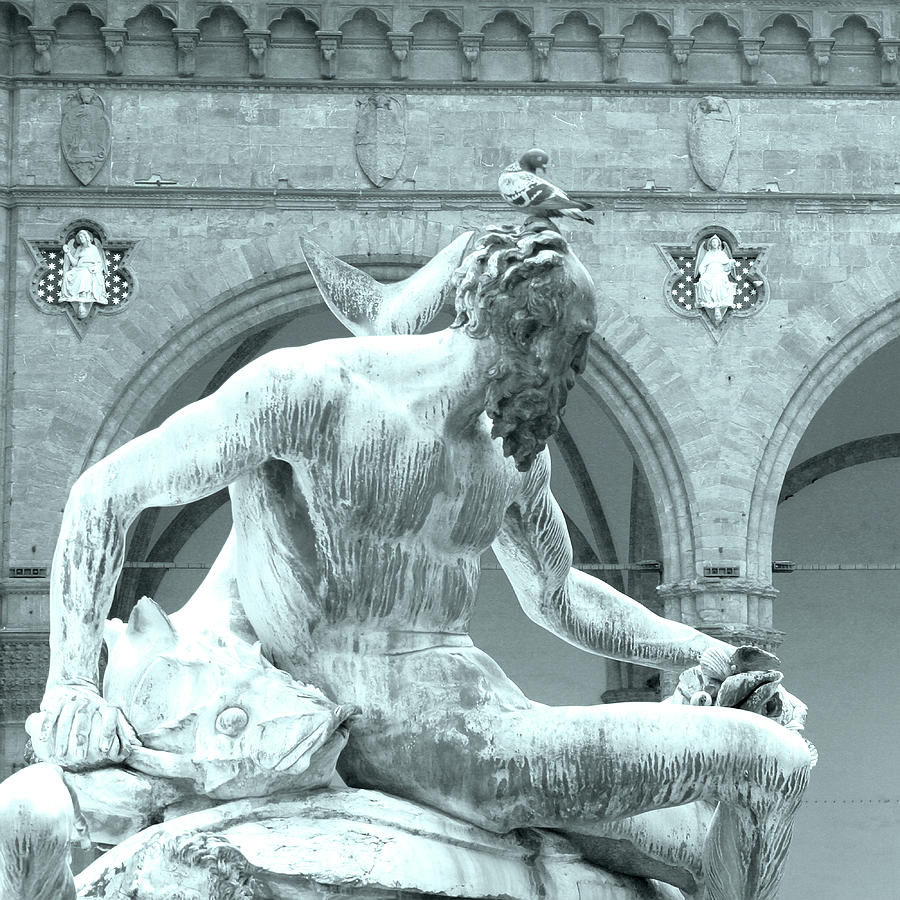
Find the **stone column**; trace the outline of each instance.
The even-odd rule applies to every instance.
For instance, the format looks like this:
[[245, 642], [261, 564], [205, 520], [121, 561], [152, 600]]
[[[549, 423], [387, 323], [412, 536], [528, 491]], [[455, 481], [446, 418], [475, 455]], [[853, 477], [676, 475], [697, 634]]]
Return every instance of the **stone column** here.
[[529, 43], [532, 53], [532, 77], [534, 82], [547, 82], [549, 78], [549, 57], [554, 35], [549, 33], [544, 34], [532, 33], [529, 37]]
[[605, 83], [615, 83], [619, 77], [619, 63], [625, 35], [619, 34], [599, 35], [598, 40], [602, 56], [603, 70], [602, 78]]
[[104, 41], [106, 56], [106, 74], [114, 76], [122, 75], [124, 67], [124, 47], [127, 37], [127, 30], [123, 27], [115, 27], [105, 26], [100, 29]]
[[35, 54], [33, 65], [34, 74], [50, 74], [52, 67], [51, 47], [56, 34], [55, 27], [28, 26], [28, 30], [32, 37]]
[[478, 67], [481, 49], [484, 39], [483, 33], [461, 32], [459, 36], [460, 48], [464, 58], [463, 80], [470, 81], [477, 81], [479, 76]]
[[672, 58], [671, 75], [671, 81], [675, 84], [687, 84], [687, 64], [694, 41], [693, 37], [685, 36], [669, 36], [668, 41], [669, 50]]
[[412, 48], [413, 36], [412, 32], [387, 32], [392, 55], [392, 79], [397, 80], [404, 80], [408, 79], [409, 59], [409, 54]]
[[887, 86], [893, 86], [897, 84], [898, 80], [898, 48], [900, 48], [900, 39], [894, 38], [881, 38], [877, 41], [882, 62], [882, 67], [881, 84]]
[[[656, 590], [663, 607], [662, 614], [667, 618], [684, 622], [709, 635], [734, 645], [751, 644], [774, 652], [783, 640], [783, 633], [772, 629], [773, 602], [778, 592], [769, 581], [758, 581], [736, 577], [701, 576], [693, 580], [663, 584]], [[663, 696], [670, 695], [678, 678], [665, 674], [663, 681]]]
[[835, 42], [833, 38], [811, 38], [808, 43], [808, 48], [811, 64], [811, 81], [813, 85], [824, 85], [828, 83], [830, 62], [832, 49]]
[[338, 70], [338, 52], [343, 34], [339, 31], [316, 31], [315, 35], [318, 40], [322, 59], [321, 64], [321, 77], [328, 80], [336, 79]]
[[748, 38], [740, 37], [739, 42], [742, 53], [742, 84], [749, 85], [757, 84], [758, 80], [758, 71], [760, 60], [762, 47], [765, 40], [757, 38]]
[[176, 28], [171, 31], [176, 44], [177, 58], [177, 74], [182, 77], [190, 77], [195, 74], [196, 66], [196, 48], [199, 41], [200, 33], [198, 29], [188, 29]]
[[249, 29], [244, 31], [245, 38], [247, 42], [249, 56], [248, 61], [248, 67], [249, 75], [254, 78], [261, 78], [266, 76], [266, 55], [272, 34], [268, 29], [254, 30]]

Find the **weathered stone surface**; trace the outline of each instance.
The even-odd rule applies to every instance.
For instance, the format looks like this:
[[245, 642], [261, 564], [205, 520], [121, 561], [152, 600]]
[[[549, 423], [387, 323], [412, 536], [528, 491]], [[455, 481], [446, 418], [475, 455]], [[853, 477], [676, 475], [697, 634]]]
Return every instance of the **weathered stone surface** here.
[[700, 100], [692, 110], [688, 136], [688, 146], [693, 166], [701, 180], [713, 190], [718, 190], [721, 186], [737, 142], [737, 129], [728, 102], [720, 97], [709, 96]]
[[97, 174], [109, 155], [111, 136], [111, 124], [105, 109], [105, 103], [98, 93], [90, 88], [80, 88], [68, 96], [63, 106], [63, 114], [60, 129], [60, 141], [63, 157], [71, 170], [83, 184], [88, 184]]
[[559, 836], [529, 830], [506, 836], [496, 835], [424, 807], [372, 791], [336, 790], [274, 800], [237, 801], [169, 821], [136, 835], [98, 859], [77, 877], [78, 896], [109, 900], [124, 894], [136, 900], [165, 900], [177, 889], [192, 900], [218, 900], [226, 884], [253, 886], [256, 896], [272, 896], [284, 900], [311, 900], [334, 895], [368, 898], [390, 891], [409, 896], [473, 898], [504, 897], [510, 900], [570, 900], [579, 896], [595, 900], [682, 900], [680, 891], [657, 882], [606, 873], [582, 862], [573, 846]]
[[357, 119], [355, 137], [356, 155], [362, 170], [376, 187], [381, 187], [396, 176], [403, 162], [407, 144], [407, 120], [405, 98], [378, 93], [357, 101]]

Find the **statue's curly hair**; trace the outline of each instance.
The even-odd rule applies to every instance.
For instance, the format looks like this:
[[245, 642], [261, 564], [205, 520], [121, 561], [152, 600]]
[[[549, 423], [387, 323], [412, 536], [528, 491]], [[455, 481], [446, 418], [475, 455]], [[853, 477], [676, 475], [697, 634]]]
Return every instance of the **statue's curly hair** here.
[[518, 345], [526, 344], [542, 327], [552, 327], [558, 323], [571, 279], [566, 273], [564, 260], [569, 251], [567, 242], [557, 230], [543, 226], [536, 228], [515, 228], [511, 226], [494, 226], [479, 235], [454, 276], [456, 291], [456, 316], [452, 325], [475, 339], [488, 336], [507, 337]]

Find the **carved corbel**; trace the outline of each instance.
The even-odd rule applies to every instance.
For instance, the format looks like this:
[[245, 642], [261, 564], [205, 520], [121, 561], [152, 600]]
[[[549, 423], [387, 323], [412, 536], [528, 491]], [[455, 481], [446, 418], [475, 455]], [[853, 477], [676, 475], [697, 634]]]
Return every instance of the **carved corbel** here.
[[612, 34], [606, 35], [600, 34], [598, 38], [603, 64], [603, 73], [602, 78], [605, 83], [615, 83], [619, 77], [619, 63], [625, 35], [619, 34]]
[[338, 49], [341, 43], [342, 35], [341, 31], [316, 31], [315, 34], [318, 41], [321, 55], [321, 77], [328, 80], [337, 78], [338, 62]]
[[758, 72], [761, 55], [761, 49], [765, 42], [760, 38], [748, 38], [740, 37], [739, 42], [742, 53], [742, 84], [749, 85], [757, 84], [758, 80]]
[[189, 77], [195, 75], [196, 63], [196, 49], [199, 39], [200, 33], [198, 29], [189, 29], [173, 28], [172, 33], [176, 45], [177, 57], [177, 72], [180, 77]]
[[882, 67], [881, 84], [887, 86], [893, 86], [897, 84], [898, 80], [898, 53], [900, 53], [900, 39], [892, 38], [888, 39], [882, 38], [877, 41], [882, 62]]
[[266, 75], [266, 55], [272, 33], [268, 30], [245, 30], [244, 34], [247, 42], [249, 57], [249, 76], [260, 79]]
[[31, 34], [35, 53], [33, 65], [34, 74], [50, 74], [52, 65], [51, 49], [56, 33], [55, 27], [28, 26], [28, 30]]
[[550, 34], [531, 33], [529, 37], [529, 43], [532, 51], [533, 71], [533, 82], [545, 82], [549, 80], [549, 58], [554, 36]]
[[481, 33], [470, 33], [460, 32], [459, 37], [459, 43], [464, 59], [463, 79], [467, 81], [477, 81], [479, 76], [478, 68], [481, 49], [485, 36]]
[[413, 41], [413, 34], [409, 32], [387, 32], [393, 59], [392, 78], [396, 80], [406, 80], [408, 76], [408, 60]]
[[811, 38], [808, 43], [808, 50], [811, 62], [811, 80], [813, 85], [824, 85], [828, 83], [831, 54], [835, 42], [834, 38]]
[[687, 66], [694, 39], [688, 36], [669, 36], [668, 41], [669, 50], [672, 58], [672, 68], [671, 81], [675, 84], [687, 84]]
[[123, 74], [123, 64], [124, 48], [127, 37], [127, 30], [123, 27], [116, 27], [104, 26], [100, 30], [104, 40], [106, 59], [106, 74], [116, 76]]

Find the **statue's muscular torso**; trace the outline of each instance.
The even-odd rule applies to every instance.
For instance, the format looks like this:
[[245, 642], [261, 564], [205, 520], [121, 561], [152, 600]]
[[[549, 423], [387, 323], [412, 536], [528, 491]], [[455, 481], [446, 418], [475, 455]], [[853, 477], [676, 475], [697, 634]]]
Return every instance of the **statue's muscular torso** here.
[[[409, 365], [390, 365], [391, 355], [367, 352], [369, 341], [334, 342], [346, 350], [310, 388], [305, 378], [296, 397], [297, 432], [288, 451], [247, 473], [231, 486], [236, 535], [235, 562], [241, 597], [251, 623], [268, 651], [290, 667], [299, 655], [345, 646], [361, 633], [394, 632], [466, 632], [477, 587], [481, 553], [489, 547], [499, 531], [505, 512], [521, 490], [526, 479], [502, 454], [501, 443], [490, 437], [490, 421], [483, 415], [464, 431], [445, 429], [447, 412], [440, 400], [433, 405], [415, 374], [398, 377]], [[393, 352], [403, 352], [406, 337]]]

